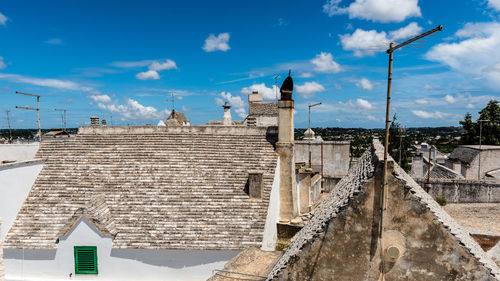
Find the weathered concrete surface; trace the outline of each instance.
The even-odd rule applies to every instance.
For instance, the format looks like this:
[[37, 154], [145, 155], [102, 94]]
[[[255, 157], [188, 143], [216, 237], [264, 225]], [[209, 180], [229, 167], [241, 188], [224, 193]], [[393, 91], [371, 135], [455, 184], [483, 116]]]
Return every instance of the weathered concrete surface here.
[[[282, 251], [263, 251], [253, 247], [251, 247], [240, 253], [232, 259], [224, 266], [224, 270], [255, 275], [266, 276], [270, 271], [275, 263], [282, 254]], [[222, 272], [218, 272], [206, 281], [220, 281], [262, 280], [264, 279], [261, 277], [238, 274]]]
[[[382, 240], [379, 240], [380, 208], [380, 193], [383, 163], [381, 154], [383, 149], [377, 140], [373, 154], [367, 152], [356, 166], [339, 183], [337, 189], [321, 202], [310, 221], [294, 238], [290, 246], [268, 276], [269, 280], [378, 280], [383, 270], [385, 280], [496, 280], [495, 275], [500, 277], [500, 270], [472, 238], [417, 184], [391, 159], [389, 165], [387, 209], [385, 213]], [[387, 250], [392, 245], [399, 249], [399, 258], [395, 259], [388, 258]]]
[[451, 203], [444, 206], [445, 211], [462, 226], [471, 233], [493, 235], [500, 236], [500, 203]]
[[[431, 179], [430, 184], [429, 194], [434, 197], [440, 196], [444, 196], [449, 203], [495, 203], [500, 202], [500, 182], [476, 181], [463, 180], [457, 179], [455, 180]], [[423, 188], [426, 183], [426, 179], [418, 179], [417, 181]]]

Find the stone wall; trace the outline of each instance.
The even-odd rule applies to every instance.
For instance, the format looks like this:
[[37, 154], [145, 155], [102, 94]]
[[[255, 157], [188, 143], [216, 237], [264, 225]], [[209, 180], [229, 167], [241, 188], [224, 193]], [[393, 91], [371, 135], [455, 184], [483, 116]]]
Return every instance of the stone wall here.
[[311, 156], [312, 168], [321, 173], [321, 167], [323, 164], [323, 175], [326, 177], [339, 177], [344, 176], [348, 172], [350, 160], [350, 142], [332, 141], [322, 141], [324, 142], [314, 141], [310, 142], [306, 141], [295, 141], [295, 148], [296, 162], [305, 162], [307, 166], [309, 162], [309, 149], [311, 152]]
[[[445, 180], [431, 179], [430, 184], [429, 194], [434, 197], [440, 196], [444, 196], [448, 203], [496, 203], [500, 202], [500, 183], [496, 182], [459, 180]], [[426, 179], [418, 179], [416, 180], [422, 187], [426, 186]]]

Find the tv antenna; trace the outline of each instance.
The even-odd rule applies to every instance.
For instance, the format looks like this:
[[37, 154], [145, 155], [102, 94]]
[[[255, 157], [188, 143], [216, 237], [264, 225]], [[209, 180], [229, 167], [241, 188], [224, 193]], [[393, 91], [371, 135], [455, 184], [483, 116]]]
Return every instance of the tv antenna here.
[[37, 98], [37, 108], [24, 107], [16, 106], [16, 108], [26, 110], [35, 110], [37, 111], [38, 119], [38, 131], [39, 141], [41, 142], [41, 135], [40, 116], [40, 109], [39, 105], [40, 101], [40, 95], [38, 95], [27, 93], [20, 92], [16, 91], [16, 94], [24, 95], [28, 96], [32, 96]]
[[175, 99], [174, 97], [175, 93], [171, 93], [171, 98], [166, 100], [168, 101], [166, 102], [171, 102], [172, 106], [172, 111], [175, 111]]
[[277, 88], [278, 82], [278, 78], [282, 77], [279, 75], [277, 75], [273, 77], [275, 80], [275, 88], [276, 96], [276, 100], [278, 100], [278, 86]]
[[66, 130], [66, 111], [68, 110], [64, 109], [55, 109], [55, 111], [63, 111], [63, 129]]
[[6, 110], [7, 119], [9, 131], [10, 140], [9, 143], [12, 143], [12, 133], [10, 124], [10, 120], [9, 116], [10, 110]]

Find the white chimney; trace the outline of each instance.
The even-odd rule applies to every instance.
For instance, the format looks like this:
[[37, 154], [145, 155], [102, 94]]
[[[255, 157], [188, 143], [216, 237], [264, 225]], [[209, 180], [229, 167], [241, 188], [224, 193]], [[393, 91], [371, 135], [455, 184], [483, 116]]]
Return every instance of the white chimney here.
[[223, 121], [223, 125], [226, 126], [231, 126], [232, 124], [231, 111], [231, 107], [228, 102], [224, 102], [226, 103], [223, 106], [224, 110]]

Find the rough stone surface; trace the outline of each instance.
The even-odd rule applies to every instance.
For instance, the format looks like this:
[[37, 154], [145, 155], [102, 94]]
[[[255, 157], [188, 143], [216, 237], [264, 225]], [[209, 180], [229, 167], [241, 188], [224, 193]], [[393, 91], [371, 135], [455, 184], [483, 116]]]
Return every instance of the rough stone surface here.
[[[224, 266], [224, 270], [229, 271], [264, 276], [268, 274], [274, 264], [283, 253], [280, 251], [263, 251], [254, 247], [250, 247], [232, 259]], [[233, 281], [250, 280], [263, 281], [262, 277], [223, 272], [217, 272], [206, 281]]]
[[500, 236], [500, 203], [448, 203], [444, 208], [449, 215], [462, 226], [471, 233], [476, 234], [483, 234]]
[[[384, 230], [381, 242], [379, 238], [380, 206], [380, 192], [382, 180], [383, 156], [383, 148], [379, 142], [375, 140], [373, 150], [365, 153], [360, 160], [339, 183], [334, 193], [325, 198], [313, 212], [313, 216], [310, 221], [295, 237], [287, 250], [268, 276], [268, 280], [379, 280], [382, 267], [385, 271], [385, 280], [495, 280], [495, 276], [500, 276], [500, 270], [473, 239], [429, 195], [390, 158], [388, 173], [388, 205], [384, 217]], [[395, 260], [389, 258], [385, 252], [390, 245], [400, 248], [400, 257]]]
[[[251, 246], [261, 246], [270, 193], [278, 157], [272, 144], [268, 141], [266, 128], [199, 127], [150, 127], [82, 127], [78, 135], [71, 139], [51, 139], [43, 142], [37, 156], [45, 159], [45, 164], [5, 239], [4, 248], [54, 249], [58, 238], [78, 215], [85, 213], [114, 236], [113, 248], [223, 250], [239, 250]], [[249, 171], [261, 170], [263, 174], [262, 199], [253, 199], [245, 192]]]

